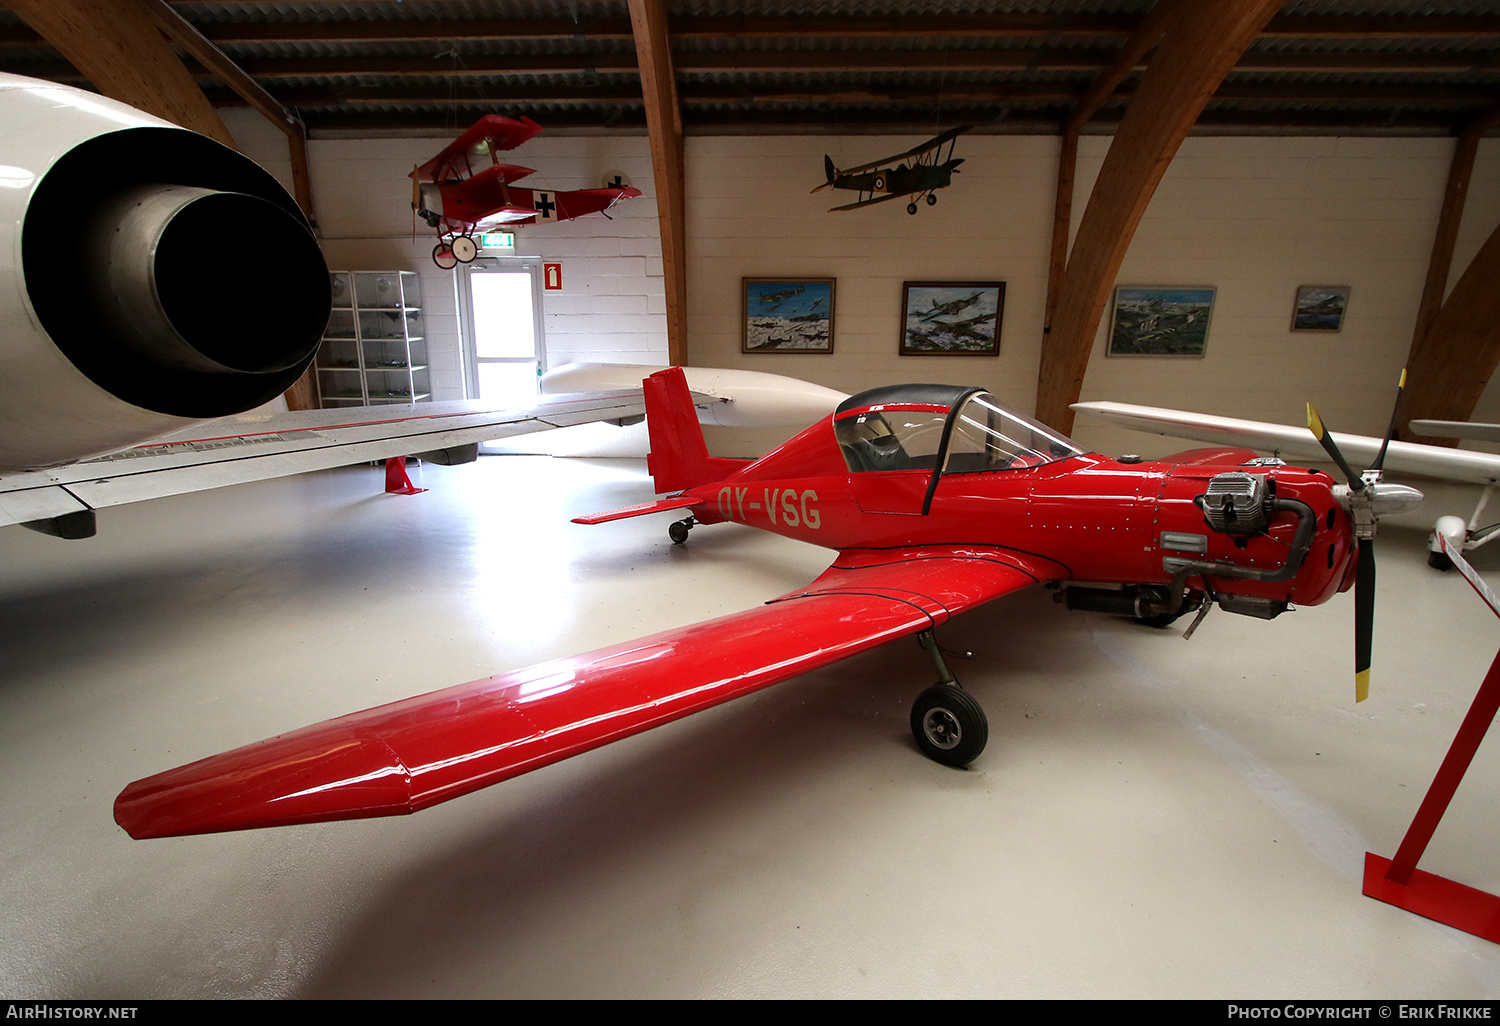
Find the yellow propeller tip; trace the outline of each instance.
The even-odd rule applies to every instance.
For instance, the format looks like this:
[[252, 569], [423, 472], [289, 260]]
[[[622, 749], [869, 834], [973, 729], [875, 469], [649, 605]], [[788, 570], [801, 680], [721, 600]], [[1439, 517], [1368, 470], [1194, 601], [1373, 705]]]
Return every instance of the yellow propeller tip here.
[[1318, 414], [1312, 404], [1309, 401], [1306, 405], [1307, 411], [1307, 426], [1313, 433], [1320, 442], [1324, 435], [1324, 427]]
[[1356, 703], [1365, 701], [1369, 696], [1369, 669], [1356, 672], [1355, 688]]

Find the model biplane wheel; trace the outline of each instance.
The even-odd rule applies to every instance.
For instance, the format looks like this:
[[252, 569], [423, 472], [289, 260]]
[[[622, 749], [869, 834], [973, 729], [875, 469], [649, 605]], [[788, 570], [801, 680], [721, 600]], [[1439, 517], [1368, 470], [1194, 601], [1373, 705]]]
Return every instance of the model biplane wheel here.
[[452, 248], [446, 243], [439, 243], [432, 252], [432, 259], [439, 268], [447, 270], [456, 267], [458, 261]]
[[937, 203], [937, 198], [935, 194], [929, 193], [926, 198], [926, 205], [933, 206]]
[[917, 203], [913, 202], [908, 204], [907, 211], [909, 215], [915, 215], [918, 211]]
[[1453, 568], [1453, 562], [1447, 555], [1441, 552], [1433, 552], [1429, 551], [1427, 559], [1428, 566], [1440, 571], [1445, 572]]
[[478, 247], [473, 238], [467, 235], [454, 237], [451, 247], [454, 256], [459, 263], [468, 263], [474, 260], [477, 255]]
[[988, 726], [983, 709], [975, 699], [956, 685], [939, 683], [921, 693], [914, 704], [911, 716], [911, 724], [914, 737], [923, 754], [937, 762], [954, 767], [965, 767], [980, 755], [987, 742]]
[[671, 541], [675, 544], [683, 544], [688, 537], [690, 529], [694, 523], [689, 519], [670, 523], [668, 531]]

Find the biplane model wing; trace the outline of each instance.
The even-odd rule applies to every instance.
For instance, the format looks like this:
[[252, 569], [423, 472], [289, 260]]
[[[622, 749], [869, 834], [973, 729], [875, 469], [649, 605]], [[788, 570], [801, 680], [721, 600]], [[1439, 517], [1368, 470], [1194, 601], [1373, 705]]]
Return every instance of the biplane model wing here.
[[[959, 135], [971, 130], [972, 126], [964, 125], [947, 131], [917, 146], [898, 154], [851, 168], [835, 169], [837, 175], [853, 175], [872, 170], [888, 165], [892, 165], [908, 158], [919, 156], [936, 149]], [[816, 192], [835, 184], [830, 176], [830, 180], [816, 187], [811, 191]]]
[[[904, 196], [909, 197], [907, 212], [914, 215], [918, 209], [917, 201], [924, 198], [929, 206], [937, 202], [936, 191], [949, 186], [963, 159], [953, 157], [953, 143], [957, 136], [973, 128], [966, 125], [945, 132], [908, 151], [850, 169], [838, 169], [828, 155], [824, 157], [826, 182], [810, 190], [815, 193], [829, 187], [857, 192], [860, 197], [856, 202], [830, 208], [830, 212], [858, 209]], [[945, 160], [941, 153], [943, 144], [950, 146]]]
[[528, 117], [514, 119], [498, 115], [488, 115], [483, 117], [434, 157], [414, 170], [412, 177], [422, 181], [439, 182], [468, 177], [496, 162], [495, 154], [521, 145], [542, 131], [542, 127]]

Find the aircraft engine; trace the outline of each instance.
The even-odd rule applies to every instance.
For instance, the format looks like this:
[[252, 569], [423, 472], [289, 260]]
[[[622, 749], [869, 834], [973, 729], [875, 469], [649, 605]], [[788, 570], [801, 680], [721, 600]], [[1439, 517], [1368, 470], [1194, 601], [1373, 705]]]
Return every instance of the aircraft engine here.
[[91, 93], [17, 76], [0, 77], [0, 261], [0, 472], [54, 466], [127, 447], [204, 420], [235, 414], [269, 401], [292, 385], [311, 361], [332, 305], [327, 268], [306, 220], [281, 185], [253, 161], [208, 138]]

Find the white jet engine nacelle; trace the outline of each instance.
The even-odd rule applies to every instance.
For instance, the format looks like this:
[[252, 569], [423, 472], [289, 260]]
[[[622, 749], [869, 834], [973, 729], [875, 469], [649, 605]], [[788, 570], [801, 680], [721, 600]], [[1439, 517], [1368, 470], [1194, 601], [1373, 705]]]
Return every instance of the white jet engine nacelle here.
[[243, 412], [285, 392], [311, 362], [332, 304], [326, 264], [305, 218], [277, 181], [251, 160], [216, 142], [92, 93], [17, 76], [0, 77], [0, 339], [0, 472], [56, 466], [130, 446], [201, 421]]

